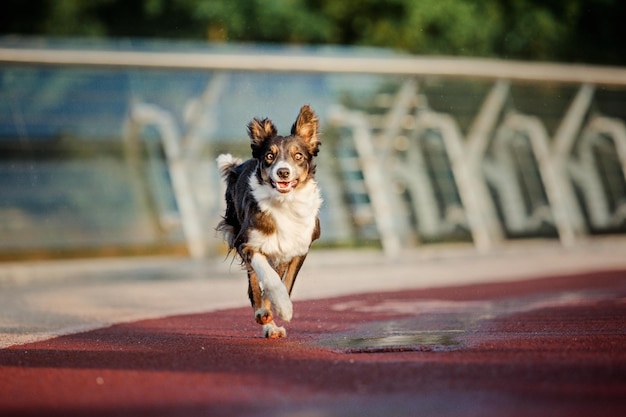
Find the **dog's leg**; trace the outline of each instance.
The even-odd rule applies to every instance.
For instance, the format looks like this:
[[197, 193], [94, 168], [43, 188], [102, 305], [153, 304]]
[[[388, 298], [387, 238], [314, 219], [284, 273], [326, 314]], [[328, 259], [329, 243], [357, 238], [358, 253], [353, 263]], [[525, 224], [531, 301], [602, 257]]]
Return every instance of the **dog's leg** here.
[[297, 256], [292, 259], [286, 267], [286, 271], [283, 276], [283, 283], [291, 296], [291, 294], [295, 280], [306, 258], [306, 253], [305, 255]]
[[267, 298], [275, 310], [279, 317], [286, 321], [290, 321], [293, 313], [293, 307], [286, 288], [277, 273], [272, 267], [265, 256], [258, 252], [254, 252], [250, 259], [250, 265], [258, 278], [258, 283], [262, 293], [263, 298]]
[[248, 293], [255, 316], [255, 321], [262, 325], [264, 325], [274, 320], [270, 309], [263, 300], [262, 293], [258, 280], [258, 278], [252, 267], [248, 271]]
[[257, 275], [251, 267], [248, 272], [248, 283], [249, 281], [248, 293], [255, 315], [255, 321], [263, 326], [263, 333], [266, 338], [279, 338], [286, 337], [286, 330], [282, 327], [277, 326], [274, 321], [271, 311], [271, 305], [269, 300], [263, 298]]

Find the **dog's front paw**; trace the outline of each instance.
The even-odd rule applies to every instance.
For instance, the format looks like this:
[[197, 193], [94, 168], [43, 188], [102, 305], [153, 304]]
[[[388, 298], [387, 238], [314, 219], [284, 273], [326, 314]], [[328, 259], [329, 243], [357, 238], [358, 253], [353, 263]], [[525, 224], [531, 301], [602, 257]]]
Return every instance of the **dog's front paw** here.
[[289, 295], [285, 286], [276, 272], [271, 266], [263, 255], [258, 253], [252, 256], [251, 265], [257, 274], [259, 279], [259, 285], [261, 289], [263, 297], [269, 301], [280, 318], [286, 321], [290, 321], [293, 314], [293, 307]]
[[274, 309], [279, 317], [285, 321], [290, 321], [293, 315], [293, 306], [288, 293], [285, 286], [279, 281], [278, 285], [267, 288], [266, 292], [269, 299]]
[[273, 321], [273, 317], [271, 312], [272, 311], [267, 308], [263, 307], [255, 311], [255, 321], [259, 324], [265, 325]]
[[265, 337], [271, 339], [282, 338], [286, 337], [286, 331], [284, 327], [282, 327], [276, 326], [273, 322], [271, 323], [265, 324], [263, 327], [263, 332]]

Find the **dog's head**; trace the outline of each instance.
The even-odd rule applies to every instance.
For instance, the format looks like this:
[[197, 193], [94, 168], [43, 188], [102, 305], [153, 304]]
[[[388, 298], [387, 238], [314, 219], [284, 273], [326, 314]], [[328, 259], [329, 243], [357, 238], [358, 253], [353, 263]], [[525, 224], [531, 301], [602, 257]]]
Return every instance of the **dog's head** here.
[[297, 189], [313, 177], [315, 170], [313, 159], [318, 153], [321, 142], [318, 136], [318, 118], [309, 106], [305, 105], [300, 110], [298, 117], [293, 125], [289, 136], [280, 136], [271, 120], [254, 118], [248, 125], [248, 133], [251, 140], [252, 156], [259, 161], [259, 170], [257, 174], [261, 183], [269, 185], [282, 194], [287, 194]]

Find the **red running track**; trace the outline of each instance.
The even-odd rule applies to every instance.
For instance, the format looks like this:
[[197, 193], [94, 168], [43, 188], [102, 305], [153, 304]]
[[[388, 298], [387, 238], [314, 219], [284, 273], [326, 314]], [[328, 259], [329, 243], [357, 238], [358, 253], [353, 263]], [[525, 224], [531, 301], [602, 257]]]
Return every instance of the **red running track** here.
[[288, 326], [288, 339], [264, 340], [248, 308], [141, 321], [0, 350], [0, 415], [5, 416], [421, 416], [626, 416], [626, 270], [515, 282], [360, 295], [295, 303], [295, 318]]

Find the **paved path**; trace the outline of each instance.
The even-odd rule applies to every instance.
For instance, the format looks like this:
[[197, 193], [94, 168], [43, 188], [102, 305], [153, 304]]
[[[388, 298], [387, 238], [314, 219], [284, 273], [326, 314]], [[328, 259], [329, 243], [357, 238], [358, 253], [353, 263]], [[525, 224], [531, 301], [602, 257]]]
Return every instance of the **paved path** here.
[[[16, 344], [46, 339], [54, 336], [94, 329], [115, 323], [187, 313], [213, 311], [225, 308], [249, 305], [245, 277], [238, 264], [222, 258], [198, 262], [182, 258], [129, 258], [25, 263], [0, 263], [0, 348]], [[626, 268], [626, 239], [603, 239], [572, 249], [566, 249], [554, 244], [517, 245], [488, 254], [478, 254], [469, 247], [437, 247], [411, 251], [394, 260], [386, 259], [380, 252], [371, 250], [347, 251], [314, 251], [307, 260], [294, 288], [293, 299], [302, 300], [372, 292], [447, 286], [459, 284], [512, 281], [532, 277]]]
[[295, 318], [288, 326], [288, 339], [275, 341], [262, 339], [245, 299], [245, 283], [237, 266], [211, 262], [195, 263], [179, 259], [155, 259], [2, 265], [0, 273], [3, 348], [0, 352], [0, 414], [5, 415], [103, 415], [347, 416], [410, 415], [457, 416], [555, 416], [626, 415], [626, 254], [621, 243], [608, 241], [571, 251], [544, 245], [481, 255], [463, 250], [413, 253], [402, 260], [388, 261], [375, 252], [314, 252], [296, 286]]

